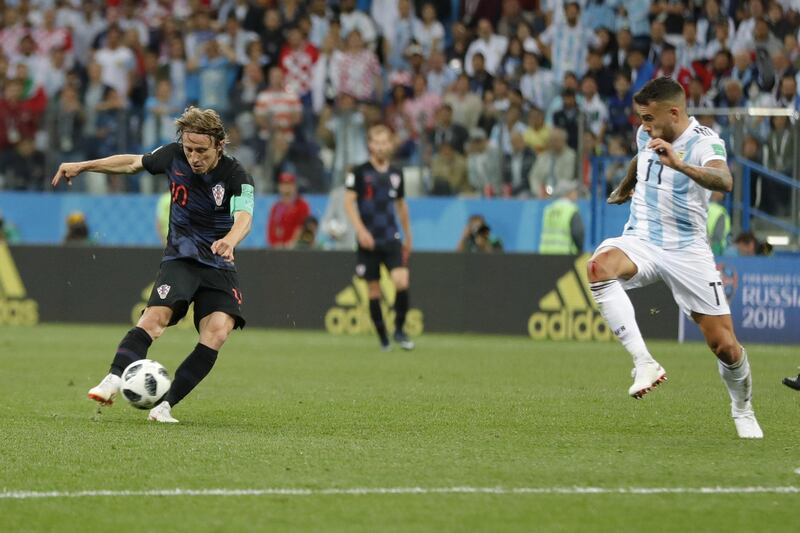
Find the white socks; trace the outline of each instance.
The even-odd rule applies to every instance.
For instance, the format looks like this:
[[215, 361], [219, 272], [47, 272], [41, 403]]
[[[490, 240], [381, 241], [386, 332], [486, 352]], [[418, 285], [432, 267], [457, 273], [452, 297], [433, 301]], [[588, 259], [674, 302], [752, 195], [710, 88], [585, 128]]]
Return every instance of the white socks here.
[[739, 361], [731, 365], [727, 365], [718, 359], [718, 366], [720, 375], [728, 390], [732, 404], [732, 412], [733, 416], [748, 411], [752, 411], [751, 403], [752, 387], [752, 380], [749, 363], [746, 351], [742, 347], [742, 355]]
[[603, 317], [612, 331], [618, 338], [627, 351], [632, 355], [635, 366], [651, 363], [656, 364], [645, 344], [635, 319], [635, 311], [629, 298], [617, 279], [594, 282], [590, 283], [590, 289]]

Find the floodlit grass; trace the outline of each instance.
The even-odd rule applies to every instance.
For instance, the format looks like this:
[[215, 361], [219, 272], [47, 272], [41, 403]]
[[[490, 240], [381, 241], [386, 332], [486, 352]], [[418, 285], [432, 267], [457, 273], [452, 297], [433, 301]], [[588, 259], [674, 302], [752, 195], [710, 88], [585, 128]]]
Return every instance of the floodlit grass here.
[[[148, 424], [145, 413], [119, 402], [99, 415], [85, 394], [102, 376], [126, 327], [54, 325], [31, 328], [0, 328], [0, 375], [3, 385], [0, 409], [0, 495], [13, 491], [142, 491], [166, 489], [304, 489], [493, 487], [516, 488], [590, 487], [615, 488], [800, 487], [799, 395], [779, 384], [800, 362], [797, 348], [747, 346], [755, 378], [755, 409], [767, 437], [761, 442], [737, 439], [724, 389], [711, 354], [700, 344], [652, 343], [653, 352], [668, 371], [669, 382], [639, 402], [626, 397], [631, 361], [617, 343], [537, 343], [524, 338], [462, 335], [424, 335], [414, 352], [380, 353], [372, 337], [334, 337], [323, 333], [250, 330], [235, 333], [224, 349], [212, 374], [173, 412], [180, 425]], [[238, 496], [166, 496], [0, 499], [0, 530], [120, 531], [417, 530], [557, 530], [570, 531], [673, 530], [778, 531], [796, 528], [800, 494], [420, 494], [333, 494]], [[173, 371], [197, 340], [190, 330], [169, 330], [148, 354]]]

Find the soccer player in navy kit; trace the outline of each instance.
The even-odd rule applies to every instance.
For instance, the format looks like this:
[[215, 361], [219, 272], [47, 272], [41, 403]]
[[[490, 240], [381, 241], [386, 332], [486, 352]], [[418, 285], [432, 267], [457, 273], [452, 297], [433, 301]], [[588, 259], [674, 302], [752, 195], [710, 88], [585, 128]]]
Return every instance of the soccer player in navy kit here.
[[171, 199], [168, 237], [159, 272], [147, 305], [136, 326], [125, 335], [118, 347], [108, 375], [88, 393], [89, 398], [109, 406], [120, 390], [122, 371], [132, 362], [145, 358], [151, 342], [186, 315], [190, 303], [194, 302], [194, 322], [199, 334], [199, 342], [175, 372], [171, 387], [164, 400], [151, 410], [148, 419], [162, 422], [178, 422], [170, 412], [212, 369], [218, 353], [231, 331], [246, 325], [241, 311], [242, 295], [234, 262], [234, 250], [251, 229], [254, 198], [253, 181], [237, 160], [224, 153], [227, 136], [219, 115], [214, 111], [189, 107], [176, 122], [179, 141], [159, 148], [146, 155], [117, 155], [97, 160], [61, 164], [52, 181], [54, 187], [64, 178], [68, 183], [80, 173], [89, 171], [116, 174], [134, 174], [144, 170], [152, 174], [166, 174], [169, 180]]
[[[404, 332], [405, 319], [409, 306], [409, 277], [408, 260], [412, 244], [408, 208], [404, 198], [404, 184], [401, 170], [389, 164], [394, 143], [391, 129], [381, 124], [368, 129], [367, 137], [370, 156], [369, 161], [352, 169], [346, 180], [345, 210], [356, 231], [358, 245], [356, 273], [367, 281], [370, 314], [380, 340], [382, 350], [389, 351], [390, 345], [380, 303], [381, 293], [379, 281], [381, 264], [386, 265], [396, 289], [394, 339], [404, 350], [413, 350], [414, 344]], [[401, 240], [396, 218], [399, 218], [405, 240]]]

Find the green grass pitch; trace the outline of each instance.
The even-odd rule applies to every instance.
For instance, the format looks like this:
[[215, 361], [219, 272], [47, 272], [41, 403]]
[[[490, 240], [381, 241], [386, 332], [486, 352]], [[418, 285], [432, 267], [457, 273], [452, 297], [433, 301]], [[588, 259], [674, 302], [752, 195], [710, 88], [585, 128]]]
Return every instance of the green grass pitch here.
[[[702, 344], [651, 343], [652, 351], [668, 371], [669, 381], [639, 402], [626, 397], [631, 360], [617, 343], [538, 343], [525, 338], [427, 334], [418, 339], [417, 351], [380, 353], [372, 337], [335, 337], [319, 332], [245, 330], [232, 335], [210, 377], [174, 411], [180, 425], [148, 424], [145, 413], [119, 402], [97, 415], [85, 392], [100, 379], [126, 326], [47, 325], [34, 328], [0, 328], [0, 531], [545, 531], [796, 531], [800, 493], [742, 493], [748, 487], [800, 487], [800, 395], [779, 384], [800, 362], [796, 347], [748, 346], [755, 382], [755, 409], [766, 435], [762, 442], [736, 439], [727, 397], [712, 356]], [[77, 491], [156, 491], [169, 489], [310, 489], [308, 494], [158, 496], [154, 495], [73, 497]], [[169, 330], [149, 352], [172, 372], [197, 340], [192, 330]], [[573, 493], [573, 487], [611, 489], [733, 489], [731, 493]], [[325, 490], [416, 488], [425, 489], [415, 494], [342, 494]], [[452, 487], [503, 488], [499, 493], [438, 493], [427, 490]], [[54, 497], [13, 499], [9, 495], [18, 491], [59, 492]], [[508, 491], [520, 488], [541, 489], [545, 492], [522, 494]], [[568, 488], [567, 493], [546, 493], [553, 488]]]

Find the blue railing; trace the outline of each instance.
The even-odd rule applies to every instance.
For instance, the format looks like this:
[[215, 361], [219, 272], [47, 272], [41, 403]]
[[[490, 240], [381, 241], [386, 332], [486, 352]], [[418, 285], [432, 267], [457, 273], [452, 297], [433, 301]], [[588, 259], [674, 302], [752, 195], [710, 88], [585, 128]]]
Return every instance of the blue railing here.
[[751, 218], [755, 217], [766, 221], [793, 235], [800, 235], [800, 227], [797, 223], [797, 207], [794, 203], [793, 224], [783, 220], [752, 206], [751, 189], [752, 173], [756, 172], [761, 177], [788, 187], [795, 196], [800, 189], [800, 183], [782, 174], [778, 173], [752, 161], [739, 157], [733, 158], [742, 167], [742, 196], [741, 207], [741, 225], [743, 231], [749, 231], [751, 223]]

